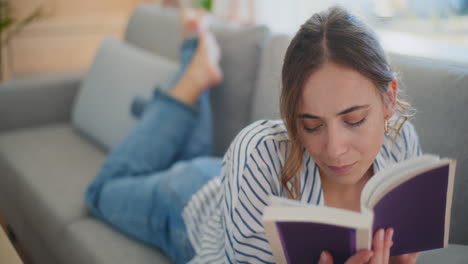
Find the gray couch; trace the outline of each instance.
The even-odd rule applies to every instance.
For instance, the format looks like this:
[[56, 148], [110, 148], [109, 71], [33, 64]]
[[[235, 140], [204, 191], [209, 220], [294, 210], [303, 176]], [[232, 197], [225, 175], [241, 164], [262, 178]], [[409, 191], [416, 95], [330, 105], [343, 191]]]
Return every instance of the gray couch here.
[[[170, 263], [160, 251], [131, 239], [91, 216], [83, 204], [83, 194], [87, 185], [97, 172], [110, 146], [104, 143], [77, 120], [76, 116], [78, 95], [93, 78], [89, 77], [97, 66], [95, 62], [87, 74], [64, 74], [43, 76], [5, 82], [0, 85], [0, 212], [5, 216], [17, 238], [35, 263]], [[391, 54], [391, 59], [402, 78], [402, 86], [419, 112], [414, 121], [424, 151], [458, 159], [450, 239], [450, 248], [425, 252], [418, 263], [468, 263], [468, 233], [468, 194], [464, 189], [468, 187], [468, 65]], [[270, 34], [265, 28], [239, 29], [216, 29], [223, 54], [222, 67], [225, 73], [225, 83], [214, 89], [212, 95], [215, 127], [216, 153], [221, 156], [229, 142], [238, 130], [254, 120], [269, 118], [278, 118], [278, 99], [280, 72], [283, 55], [291, 36]], [[176, 62], [177, 48], [180, 42], [177, 20], [173, 10], [163, 10], [155, 6], [143, 5], [136, 9], [129, 20], [124, 42]]]

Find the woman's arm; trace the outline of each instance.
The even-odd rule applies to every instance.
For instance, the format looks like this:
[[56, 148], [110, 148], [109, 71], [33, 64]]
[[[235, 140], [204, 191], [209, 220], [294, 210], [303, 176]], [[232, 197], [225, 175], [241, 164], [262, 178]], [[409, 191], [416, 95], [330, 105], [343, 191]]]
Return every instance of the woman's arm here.
[[225, 227], [226, 255], [232, 263], [274, 263], [274, 259], [268, 242], [265, 236], [264, 228], [261, 220], [265, 206], [269, 204], [270, 195], [278, 195], [279, 187], [274, 177], [278, 178], [277, 172], [280, 171], [280, 160], [276, 154], [272, 139], [274, 133], [280, 133], [277, 122], [264, 121], [254, 123], [243, 130], [236, 138], [225, 156], [225, 164], [223, 171], [225, 197], [224, 202], [224, 221]]

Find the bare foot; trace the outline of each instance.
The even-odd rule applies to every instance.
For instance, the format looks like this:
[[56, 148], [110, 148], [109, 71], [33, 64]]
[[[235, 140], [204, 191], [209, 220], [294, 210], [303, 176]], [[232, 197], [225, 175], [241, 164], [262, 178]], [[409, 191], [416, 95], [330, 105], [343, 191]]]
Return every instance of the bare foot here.
[[171, 95], [188, 104], [194, 104], [203, 91], [218, 84], [222, 81], [223, 75], [219, 65], [220, 55], [220, 50], [215, 38], [211, 33], [207, 31], [199, 32], [198, 42], [198, 46], [184, 75], [177, 85], [171, 91]]
[[197, 35], [201, 32], [207, 30], [209, 22], [209, 17], [207, 13], [201, 9], [192, 9], [184, 8], [180, 10], [180, 22], [181, 24], [183, 37], [186, 38], [193, 35]]
[[198, 84], [202, 91], [215, 85], [219, 84], [222, 80], [222, 72], [219, 65], [220, 55], [220, 50], [217, 41], [211, 33], [207, 31], [208, 32], [201, 32], [199, 36], [198, 46], [196, 50], [192, 60], [187, 70], [187, 74]]
[[198, 35], [198, 46], [193, 57], [188, 69], [190, 72], [191, 78], [195, 79], [204, 89], [216, 85], [222, 80], [222, 74], [219, 65], [220, 52], [218, 44], [212, 34], [208, 31], [209, 17], [205, 11], [201, 9], [191, 9], [185, 8], [180, 11], [180, 16], [184, 37], [194, 35]]

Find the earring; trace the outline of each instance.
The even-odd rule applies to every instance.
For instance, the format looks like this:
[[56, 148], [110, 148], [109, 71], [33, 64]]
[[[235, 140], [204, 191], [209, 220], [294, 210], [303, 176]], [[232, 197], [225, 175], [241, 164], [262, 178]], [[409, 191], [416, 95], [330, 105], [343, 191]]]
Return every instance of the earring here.
[[387, 123], [389, 123], [387, 119], [385, 119], [384, 122], [384, 130], [387, 135], [389, 131], [389, 124]]

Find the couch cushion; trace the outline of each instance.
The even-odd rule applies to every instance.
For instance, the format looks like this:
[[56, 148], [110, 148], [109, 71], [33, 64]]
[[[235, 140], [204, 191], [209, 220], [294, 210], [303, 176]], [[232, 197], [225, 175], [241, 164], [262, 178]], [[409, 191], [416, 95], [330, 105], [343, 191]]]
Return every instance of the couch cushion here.
[[[84, 191], [87, 185], [96, 174], [104, 159], [104, 154], [86, 140], [79, 136], [69, 124], [58, 124], [48, 126], [0, 134], [0, 153], [3, 162], [8, 164], [13, 173], [8, 182], [0, 182], [1, 186], [9, 186], [4, 184], [11, 184], [16, 192], [17, 201], [16, 208], [24, 218], [24, 224], [31, 227], [50, 249], [55, 248], [50, 243], [60, 236], [66, 225], [73, 221], [88, 215], [83, 200]], [[9, 189], [10, 188], [2, 188], [2, 192]], [[5, 181], [4, 177], [0, 177], [1, 181]]]
[[468, 246], [465, 245], [449, 244], [448, 248], [432, 250], [423, 252], [418, 259], [417, 263], [426, 264], [438, 264], [442, 263], [459, 264], [463, 264], [467, 263], [468, 257]]
[[450, 241], [453, 243], [468, 244], [468, 217], [466, 204], [468, 203], [468, 155], [468, 66], [448, 62], [391, 54], [391, 60], [395, 70], [401, 74], [401, 87], [407, 94], [410, 101], [418, 111], [413, 122], [418, 133], [423, 152], [432, 153], [457, 159], [457, 164], [453, 203]]
[[[252, 99], [256, 81], [261, 49], [270, 31], [265, 27], [237, 27], [217, 22], [212, 28], [214, 34], [219, 43], [222, 57], [220, 63], [224, 76], [223, 82], [212, 90], [211, 97], [212, 104], [216, 155], [223, 155], [228, 146], [237, 133], [250, 122]], [[131, 16], [126, 32], [125, 39], [134, 45], [172, 59], [177, 57], [181, 41], [181, 36], [178, 15], [176, 9], [161, 8], [156, 5], [141, 5]]]
[[109, 38], [104, 40], [96, 55], [91, 67], [84, 79], [80, 90], [78, 94], [73, 112], [73, 123], [81, 131], [106, 149], [114, 148], [128, 134], [135, 124], [135, 120], [130, 113], [130, 105], [136, 95], [150, 97], [156, 85], [166, 88], [178, 69], [178, 64], [170, 60], [114, 39]]
[[113, 228], [98, 220], [91, 218], [85, 218], [68, 225], [56, 242], [59, 254], [60, 263], [80, 264], [84, 263], [95, 264], [99, 263], [126, 264], [129, 263], [149, 264], [158, 263], [171, 263], [169, 259], [162, 254], [158, 249], [152, 248], [141, 243], [137, 243], [132, 239], [122, 234]]

